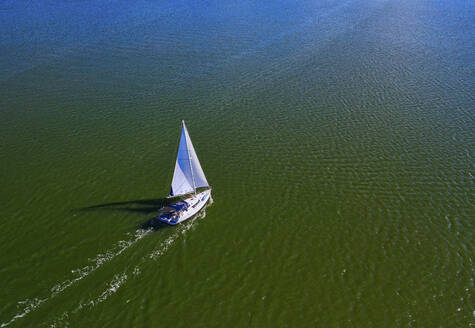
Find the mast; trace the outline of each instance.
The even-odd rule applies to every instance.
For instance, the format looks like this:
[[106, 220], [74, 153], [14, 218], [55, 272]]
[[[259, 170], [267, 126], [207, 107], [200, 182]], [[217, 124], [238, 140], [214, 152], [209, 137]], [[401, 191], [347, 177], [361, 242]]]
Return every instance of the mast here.
[[[196, 194], [196, 186], [193, 169], [193, 165], [192, 164], [190, 151], [188, 146], [188, 142], [186, 142], [187, 144], [187, 150], [189, 163], [191, 171], [193, 186], [194, 194]], [[185, 125], [184, 120], [182, 120], [182, 124], [184, 129], [188, 132]], [[187, 132], [187, 134], [189, 140], [189, 135]], [[187, 139], [186, 141], [188, 141]]]

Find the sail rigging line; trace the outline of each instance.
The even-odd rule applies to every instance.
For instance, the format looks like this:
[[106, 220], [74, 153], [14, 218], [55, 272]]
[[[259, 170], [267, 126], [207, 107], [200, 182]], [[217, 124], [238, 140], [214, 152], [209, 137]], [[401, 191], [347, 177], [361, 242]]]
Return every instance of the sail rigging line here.
[[192, 164], [190, 151], [188, 143], [188, 139], [190, 139], [190, 137], [188, 131], [184, 122], [184, 120], [182, 120], [183, 127], [185, 130], [187, 138], [188, 137], [186, 141], [188, 157], [189, 161], [190, 169], [192, 177], [193, 186], [194, 194], [196, 194], [196, 186], [193, 169], [193, 165]]
[[[176, 145], [175, 150], [175, 154], [178, 154], [180, 144], [181, 134], [179, 134]], [[172, 173], [170, 174], [169, 172], [169, 176], [171, 175], [172, 179], [171, 180], [173, 184], [174, 172], [174, 166], [171, 166], [169, 171]], [[168, 198], [175, 197], [170, 195], [166, 198]], [[183, 123], [183, 120], [182, 121]]]

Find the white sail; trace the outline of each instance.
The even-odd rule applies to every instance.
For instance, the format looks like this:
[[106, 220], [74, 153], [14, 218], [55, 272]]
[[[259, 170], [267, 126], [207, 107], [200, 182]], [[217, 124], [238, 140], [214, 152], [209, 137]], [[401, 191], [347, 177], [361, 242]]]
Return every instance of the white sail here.
[[209, 186], [193, 146], [184, 122], [182, 122], [182, 130], [173, 178], [171, 187], [170, 196], [176, 196], [185, 194], [195, 192], [197, 187], [205, 187]]

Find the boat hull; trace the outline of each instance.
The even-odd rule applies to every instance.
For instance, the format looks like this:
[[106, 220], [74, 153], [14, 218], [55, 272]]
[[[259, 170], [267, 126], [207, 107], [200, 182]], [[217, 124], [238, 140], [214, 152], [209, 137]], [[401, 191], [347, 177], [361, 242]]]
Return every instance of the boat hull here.
[[190, 195], [190, 197], [175, 204], [182, 204], [185, 206], [178, 211], [170, 212], [176, 215], [172, 218], [169, 213], [158, 216], [157, 219], [162, 222], [166, 223], [170, 225], [176, 225], [183, 222], [192, 217], [200, 211], [205, 205], [211, 197], [211, 189], [198, 193], [195, 195]]

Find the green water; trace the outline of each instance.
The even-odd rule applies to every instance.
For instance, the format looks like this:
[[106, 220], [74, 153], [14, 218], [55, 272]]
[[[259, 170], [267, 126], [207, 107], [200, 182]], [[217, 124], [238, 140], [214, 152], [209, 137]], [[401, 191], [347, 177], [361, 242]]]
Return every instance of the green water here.
[[[214, 1], [5, 1], [0, 1], [0, 214], [0, 327], [468, 327], [475, 324], [474, 278], [475, 66], [475, 7], [473, 1], [412, 0]], [[150, 229], [148, 223], [169, 191], [181, 119], [185, 120], [215, 199], [200, 215], [179, 226]]]

